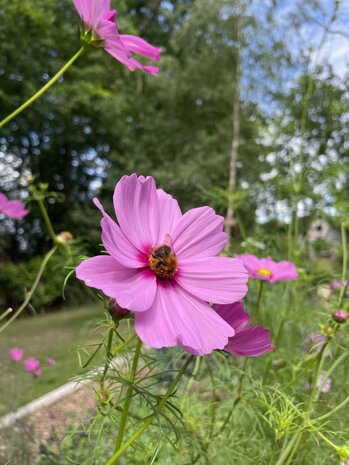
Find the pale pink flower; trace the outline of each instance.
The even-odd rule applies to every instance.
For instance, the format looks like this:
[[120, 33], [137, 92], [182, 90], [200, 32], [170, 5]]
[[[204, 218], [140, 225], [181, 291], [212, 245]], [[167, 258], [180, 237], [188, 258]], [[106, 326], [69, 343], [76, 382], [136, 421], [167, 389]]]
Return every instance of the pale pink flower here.
[[321, 372], [319, 375], [317, 383], [317, 388], [321, 390], [321, 393], [328, 393], [331, 388], [332, 384], [332, 380], [331, 378], [327, 378], [325, 382], [324, 381], [327, 374], [326, 372]]
[[153, 46], [144, 40], [136, 36], [119, 34], [116, 19], [117, 10], [110, 10], [110, 0], [73, 0], [75, 7], [83, 22], [87, 33], [91, 33], [93, 42], [105, 49], [105, 51], [132, 71], [140, 69], [148, 73], [154, 74], [158, 74], [158, 67], [146, 66], [142, 64], [134, 58], [133, 53], [156, 61], [160, 61], [160, 49]]
[[[326, 337], [322, 334], [318, 332], [310, 332], [305, 338], [305, 342], [304, 349], [305, 351], [310, 353], [311, 354], [315, 353], [319, 353], [323, 346], [326, 342]], [[330, 356], [331, 354], [331, 348], [327, 347], [324, 352], [324, 356]]]
[[240, 301], [235, 303], [226, 305], [213, 305], [213, 309], [231, 326], [234, 327], [235, 335], [229, 338], [228, 343], [223, 350], [235, 356], [239, 356], [256, 357], [274, 349], [272, 342], [270, 339], [270, 331], [258, 325], [256, 325], [246, 328], [250, 321], [250, 317], [244, 310], [243, 304]]
[[42, 375], [42, 373], [41, 368], [37, 368], [37, 369], [33, 371], [33, 374], [35, 378], [41, 377]]
[[11, 218], [18, 219], [22, 218], [27, 215], [29, 211], [25, 209], [25, 206], [23, 202], [18, 200], [8, 200], [8, 199], [5, 194], [1, 193], [0, 194], [0, 215], [1, 213]]
[[17, 362], [22, 360], [24, 352], [22, 349], [18, 348], [14, 348], [9, 351], [9, 355], [11, 359], [12, 360]]
[[40, 363], [36, 358], [32, 357], [33, 358], [29, 358], [24, 361], [24, 366], [26, 371], [35, 373], [38, 370], [40, 370]]
[[257, 279], [273, 283], [280, 281], [298, 280], [298, 275], [295, 265], [291, 262], [287, 261], [275, 262], [271, 257], [261, 258], [261, 259], [251, 254], [244, 254], [238, 257], [243, 261], [244, 266], [248, 270], [250, 278]]
[[[326, 372], [321, 372], [318, 377], [317, 383], [316, 384], [316, 388], [322, 393], [328, 393], [331, 388], [332, 384], [332, 380], [331, 378], [327, 378], [325, 382], [324, 381], [327, 374]], [[311, 387], [310, 383], [307, 383], [305, 387], [306, 391], [310, 391]]]
[[48, 358], [47, 360], [47, 364], [48, 366], [52, 366], [56, 364], [56, 361], [52, 358]]
[[223, 219], [208, 207], [194, 208], [183, 215], [176, 200], [155, 185], [154, 178], [134, 175], [124, 177], [117, 183], [114, 194], [114, 207], [119, 226], [106, 213], [96, 198], [95, 203], [102, 213], [102, 241], [109, 255], [101, 255], [85, 260], [77, 267], [76, 274], [87, 285], [101, 290], [108, 296], [116, 300], [119, 306], [135, 313], [135, 329], [142, 341], [151, 347], [158, 348], [178, 345], [196, 355], [208, 354], [215, 349], [222, 349], [228, 344], [228, 338], [234, 335], [234, 330], [209, 306], [208, 302], [229, 303], [240, 300], [247, 292], [247, 273], [239, 259], [218, 256], [226, 244], [227, 237], [223, 230]]

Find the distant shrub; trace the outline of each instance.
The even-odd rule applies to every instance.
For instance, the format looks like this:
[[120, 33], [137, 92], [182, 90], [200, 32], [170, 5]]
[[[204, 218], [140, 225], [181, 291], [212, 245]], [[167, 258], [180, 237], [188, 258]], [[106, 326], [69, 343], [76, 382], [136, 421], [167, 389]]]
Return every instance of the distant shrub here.
[[[32, 285], [35, 279], [43, 259], [43, 256], [36, 256], [27, 262], [18, 264], [10, 263], [2, 264], [0, 270], [0, 304], [4, 307], [11, 307], [15, 308], [24, 300], [26, 293]], [[63, 289], [64, 281], [69, 271], [65, 266], [65, 257], [58, 253], [56, 253], [49, 262], [43, 274], [36, 290], [31, 300], [32, 307], [37, 311], [41, 311], [46, 310], [55, 305], [57, 305], [63, 301]], [[69, 292], [67, 292], [67, 297], [71, 303], [81, 301], [78, 282], [72, 279], [69, 285]]]

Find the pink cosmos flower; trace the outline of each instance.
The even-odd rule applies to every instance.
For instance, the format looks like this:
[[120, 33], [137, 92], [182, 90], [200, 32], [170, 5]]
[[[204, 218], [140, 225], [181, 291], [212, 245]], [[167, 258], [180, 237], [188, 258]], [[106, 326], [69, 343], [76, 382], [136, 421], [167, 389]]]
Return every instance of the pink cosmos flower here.
[[92, 40], [96, 42], [100, 41], [103, 48], [108, 53], [132, 71], [136, 70], [137, 68], [154, 75], [158, 73], [158, 68], [151, 66], [144, 66], [133, 57], [132, 52], [158, 62], [160, 59], [160, 49], [153, 46], [144, 40], [136, 36], [119, 34], [116, 19], [117, 10], [110, 10], [110, 0], [73, 0], [75, 7], [83, 22], [87, 33], [92, 33]]
[[226, 245], [227, 237], [223, 230], [223, 219], [208, 207], [194, 208], [183, 215], [176, 200], [155, 185], [154, 178], [134, 175], [124, 177], [117, 183], [114, 194], [114, 207], [119, 226], [106, 213], [98, 200], [93, 200], [103, 215], [101, 223], [103, 244], [109, 255], [101, 255], [83, 261], [76, 269], [76, 275], [87, 285], [101, 290], [108, 296], [116, 300], [120, 307], [128, 309], [135, 313], [135, 329], [142, 341], [152, 347], [157, 348], [179, 345], [190, 353], [201, 355], [209, 353], [216, 349], [223, 349], [234, 334], [234, 329], [209, 306], [208, 302], [229, 303], [239, 301], [247, 292], [247, 273], [240, 259], [217, 256]]
[[250, 317], [244, 310], [243, 304], [241, 302], [225, 305], [213, 305], [213, 309], [231, 326], [234, 327], [235, 335], [229, 338], [228, 343], [223, 350], [235, 356], [239, 356], [256, 357], [274, 349], [272, 342], [270, 339], [270, 331], [258, 325], [247, 328], [246, 327], [250, 321]]
[[25, 209], [24, 203], [18, 200], [8, 200], [8, 199], [5, 194], [1, 193], [0, 194], [0, 213], [4, 214], [9, 217], [12, 218], [18, 219], [22, 218], [27, 215], [29, 211]]
[[[321, 350], [326, 341], [326, 337], [322, 334], [318, 332], [311, 332], [306, 336], [305, 341], [304, 350], [310, 353], [311, 354], [315, 353], [319, 353]], [[324, 356], [330, 356], [332, 352], [330, 347], [327, 347], [324, 352]]]
[[12, 360], [16, 362], [21, 361], [23, 357], [24, 352], [22, 349], [18, 348], [14, 348], [9, 351], [9, 355], [11, 359]]
[[35, 373], [36, 371], [40, 370], [40, 363], [37, 359], [32, 357], [33, 358], [29, 358], [24, 361], [24, 366], [26, 371]]
[[257, 279], [273, 283], [280, 281], [298, 280], [298, 276], [296, 268], [292, 262], [286, 261], [276, 262], [270, 257], [260, 259], [252, 254], [244, 254], [239, 257], [248, 271], [250, 278]]
[[37, 378], [42, 376], [42, 373], [41, 368], [39, 368], [33, 371], [33, 373], [34, 377]]
[[52, 358], [48, 358], [47, 360], [47, 364], [48, 366], [52, 366], [56, 364], [56, 361]]
[[[324, 381], [327, 376], [327, 373], [325, 372], [321, 372], [319, 375], [316, 385], [317, 389], [319, 389], [321, 393], [328, 393], [331, 388], [332, 384], [332, 380], [331, 378], [327, 378], [325, 382]], [[305, 387], [306, 391], [310, 391], [311, 386], [310, 385], [308, 382]]]

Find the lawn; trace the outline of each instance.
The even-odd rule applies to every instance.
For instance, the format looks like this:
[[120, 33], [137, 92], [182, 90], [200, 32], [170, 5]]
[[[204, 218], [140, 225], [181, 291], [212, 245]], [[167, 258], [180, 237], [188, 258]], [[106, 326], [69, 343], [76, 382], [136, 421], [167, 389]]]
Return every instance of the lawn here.
[[[13, 410], [65, 383], [74, 376], [83, 372], [79, 365], [76, 347], [85, 344], [89, 344], [100, 341], [100, 336], [91, 330], [103, 316], [103, 309], [97, 304], [89, 304], [84, 306], [66, 309], [55, 313], [31, 318], [24, 318], [16, 321], [1, 334], [0, 343], [0, 415]], [[24, 350], [24, 358], [35, 357], [42, 363], [42, 377], [34, 378], [32, 374], [25, 371], [22, 362], [12, 362], [8, 355], [9, 349], [18, 347]], [[57, 362], [54, 366], [47, 366], [47, 360], [50, 356]]]

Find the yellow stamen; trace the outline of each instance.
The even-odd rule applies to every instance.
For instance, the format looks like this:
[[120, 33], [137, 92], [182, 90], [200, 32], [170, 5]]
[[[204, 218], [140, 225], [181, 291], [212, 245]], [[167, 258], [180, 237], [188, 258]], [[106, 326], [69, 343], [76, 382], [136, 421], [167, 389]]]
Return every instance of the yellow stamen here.
[[265, 268], [259, 268], [257, 272], [257, 274], [261, 275], [262, 276], [269, 277], [273, 274], [272, 273], [269, 269]]

